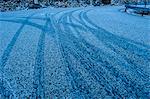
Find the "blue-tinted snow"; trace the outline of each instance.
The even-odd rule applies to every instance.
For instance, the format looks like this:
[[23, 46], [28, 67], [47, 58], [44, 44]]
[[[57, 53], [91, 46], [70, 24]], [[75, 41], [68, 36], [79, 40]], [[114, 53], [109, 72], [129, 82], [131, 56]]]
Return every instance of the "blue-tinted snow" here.
[[150, 97], [150, 81], [149, 77], [150, 73], [150, 51], [149, 16], [143, 16], [129, 14], [122, 11], [122, 7], [117, 7], [105, 6], [103, 7], [73, 8], [57, 8], [59, 9], [50, 8], [35, 10], [10, 12], [0, 13], [0, 85], [0, 98], [9, 98], [13, 99], [20, 98], [22, 99], [31, 97], [31, 99], [40, 98], [45, 99], [50, 98], [55, 99], [59, 98], [76, 99], [89, 99], [112, 98], [141, 98], [146, 99]]

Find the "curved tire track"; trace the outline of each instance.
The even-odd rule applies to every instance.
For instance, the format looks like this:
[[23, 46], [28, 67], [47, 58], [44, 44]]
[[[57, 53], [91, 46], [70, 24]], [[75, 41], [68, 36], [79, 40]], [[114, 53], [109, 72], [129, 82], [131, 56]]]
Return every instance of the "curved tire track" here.
[[[141, 87], [138, 85], [140, 87], [138, 88], [136, 89], [136, 87], [134, 87], [133, 83], [136, 83], [132, 81], [130, 84], [127, 82], [132, 80], [130, 79], [128, 79], [129, 78], [123, 75], [118, 75], [121, 77], [126, 77], [121, 79], [124, 81], [125, 81], [126, 85], [130, 85], [132, 85], [128, 87], [130, 88], [131, 87], [133, 89], [131, 90], [130, 91], [134, 90], [133, 91], [133, 94], [135, 92], [138, 93], [139, 91], [138, 90], [139, 88], [142, 89], [143, 89], [141, 85]], [[76, 48], [80, 48], [79, 46]], [[83, 52], [79, 54], [85, 53]], [[113, 70], [114, 72], [115, 67]], [[74, 38], [70, 39], [73, 40], [73, 39]], [[90, 50], [89, 54], [91, 52]], [[136, 95], [137, 97], [139, 96], [137, 95]], [[76, 56], [78, 55], [73, 55]], [[132, 63], [131, 65], [133, 65]], [[134, 69], [133, 67], [132, 69]], [[128, 80], [126, 80], [127, 78]], [[71, 25], [71, 24], [70, 23], [70, 25]], [[86, 26], [86, 25], [85, 24], [85, 26]], [[90, 29], [91, 29], [91, 28], [90, 27]], [[77, 39], [77, 38], [76, 37], [76, 39]], [[90, 46], [90, 48], [91, 48], [91, 47]], [[82, 50], [83, 49], [81, 49], [81, 50]], [[106, 54], [106, 56], [107, 56], [107, 55]], [[90, 57], [91, 57], [91, 56], [90, 55]], [[102, 58], [102, 60], [103, 60], [103, 59]], [[106, 64], [105, 63], [105, 65], [106, 65]], [[120, 63], [120, 65], [121, 65], [121, 64]], [[119, 73], [119, 72], [118, 71], [118, 73]], [[143, 71], [143, 73], [144, 73], [144, 72]], [[116, 76], [117, 76], [117, 75], [116, 74]], [[146, 77], [147, 77], [147, 76], [146, 75]], [[136, 91], [137, 91], [138, 92], [136, 92]], [[141, 94], [140, 93], [140, 95], [141, 95]], [[145, 96], [145, 95], [144, 94], [144, 96]]]

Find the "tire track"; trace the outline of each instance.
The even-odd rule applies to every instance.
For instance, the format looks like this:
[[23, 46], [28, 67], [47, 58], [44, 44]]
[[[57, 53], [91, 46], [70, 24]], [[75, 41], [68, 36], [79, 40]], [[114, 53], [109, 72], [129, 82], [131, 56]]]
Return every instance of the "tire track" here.
[[[133, 66], [133, 68], [132, 69], [138, 68], [138, 66], [136, 67], [134, 66], [135, 64], [132, 64], [130, 66]], [[145, 77], [142, 78], [146, 78], [146, 77], [149, 78], [148, 75], [145, 75], [144, 71], [143, 73]], [[146, 80], [145, 82], [149, 81], [149, 80]], [[128, 59], [129, 61], [130, 59]], [[141, 74], [138, 72], [139, 74]], [[129, 62], [128, 63], [130, 64]], [[142, 65], [142, 64], [141, 64]], [[140, 70], [139, 70], [140, 71]]]
[[[110, 65], [113, 63], [109, 62], [107, 62], [111, 59], [107, 60], [106, 60], [102, 58], [111, 57], [106, 55], [105, 54], [100, 56], [91, 57], [95, 55], [94, 50], [92, 53], [90, 49], [90, 52], [86, 52], [86, 48], [83, 53], [82, 51], [80, 52], [79, 52], [73, 56], [83, 55], [82, 56], [82, 58], [78, 57], [77, 58], [81, 60], [79, 61], [81, 61], [85, 60], [88, 65], [89, 66], [92, 64], [92, 65], [93, 66], [89, 67], [84, 67], [88, 69], [89, 68], [89, 72], [93, 72], [94, 73], [90, 75], [92, 76], [94, 75], [95, 77], [95, 71], [97, 71], [97, 74], [104, 74], [101, 76], [105, 76], [103, 75], [106, 74], [101, 71], [104, 70], [99, 67], [102, 66], [106, 68], [110, 73], [118, 79], [122, 80], [123, 81], [125, 85], [131, 85], [129, 86], [125, 86], [129, 88], [131, 87], [133, 89], [129, 89], [128, 91], [132, 91], [132, 93], [136, 92], [139, 89], [143, 89], [143, 87], [138, 84], [129, 78], [129, 76], [121, 71], [117, 70], [116, 66], [115, 68], [114, 65]], [[100, 57], [98, 58], [101, 60], [95, 61], [95, 57]], [[101, 62], [101, 65], [96, 64], [94, 64], [98, 62], [99, 61]], [[80, 50], [83, 50], [83, 46], [82, 48], [79, 46], [75, 48], [81, 48]], [[102, 79], [100, 78], [102, 77], [97, 75], [97, 78]], [[103, 54], [104, 53], [96, 53], [99, 55], [99, 54]], [[116, 90], [115, 89], [115, 88], [111, 90], [112, 91]], [[88, 55], [89, 53], [93, 55]], [[96, 66], [98, 68], [93, 68]], [[100, 80], [100, 81], [105, 82], [101, 80]], [[104, 84], [105, 86], [107, 85], [105, 84]], [[105, 55], [106, 57], [103, 56]], [[98, 79], [96, 79], [97, 80], [98, 82]], [[112, 85], [111, 87], [113, 88]], [[106, 77], [105, 79], [107, 79]], [[110, 84], [109, 82], [108, 84]], [[117, 90], [116, 92], [118, 92]], [[90, 59], [91, 58], [93, 59]]]
[[22, 30], [30, 18], [31, 17], [36, 14], [33, 14], [31, 15], [25, 20], [24, 21], [13, 37], [9, 44], [7, 45], [6, 49], [5, 49], [3, 54], [1, 58], [0, 66], [0, 70], [2, 75], [1, 79], [2, 78], [0, 82], [2, 82], [2, 86], [1, 84], [0, 89], [2, 93], [2, 97], [4, 98], [6, 93], [5, 94], [5, 89], [3, 85], [4, 85], [4, 80], [3, 82], [4, 76], [4, 68], [6, 65], [7, 61], [14, 46], [18, 38], [21, 33]]
[[[103, 35], [100, 39], [104, 42], [106, 46], [110, 47], [113, 51], [121, 55], [122, 55], [122, 56], [128, 63], [133, 68], [131, 69], [136, 68], [139, 70], [143, 70], [142, 71], [144, 70], [145, 67], [143, 67], [143, 63], [145, 66], [148, 66], [150, 55], [150, 50], [148, 50], [148, 45], [145, 49], [141, 49], [141, 48], [137, 46], [137, 48], [134, 46], [136, 45], [130, 44], [128, 42], [128, 41], [129, 40], [125, 41], [126, 39], [119, 43], [117, 43], [121, 40], [118, 40], [115, 36], [115, 38], [111, 36], [109, 38], [108, 36], [110, 35], [104, 35], [104, 33], [101, 35]], [[128, 44], [125, 45], [131, 45], [131, 47], [130, 48], [132, 49], [124, 48], [122, 47], [124, 46], [119, 44], [121, 44], [124, 43], [122, 44], [126, 43]], [[134, 50], [133, 48], [139, 49], [140, 49], [138, 53], [133, 53], [136, 52], [132, 50]], [[140, 53], [142, 54], [140, 55], [143, 55], [143, 53], [145, 54], [145, 51], [147, 55], [143, 57], [143, 56], [142, 57], [139, 55], [137, 55]], [[140, 63], [136, 60], [143, 60], [142, 63]], [[100, 37], [100, 34], [99, 36], [97, 31], [96, 33], [97, 35], [95, 36]], [[144, 73], [144, 72], [143, 73], [144, 75], [142, 76], [149, 77], [145, 74]], [[115, 41], [115, 43], [114, 44], [110, 44], [113, 42]], [[141, 74], [140, 71], [136, 72], [140, 74]], [[115, 39], [110, 40], [108, 39], [113, 38]], [[107, 33], [111, 35], [110, 33], [106, 32], [105, 34]], [[119, 50], [122, 48], [123, 50]], [[141, 44], [140, 46], [142, 46]], [[143, 47], [145, 47], [144, 45]], [[107, 43], [108, 42], [110, 43]]]
[[[110, 41], [113, 41], [114, 40], [116, 44], [116, 45], [121, 44], [117, 42], [120, 41], [124, 43], [124, 42], [134, 42], [130, 44], [131, 46], [131, 44], [134, 46], [131, 48], [135, 48], [134, 47], [137, 49], [141, 49], [144, 51], [142, 52], [147, 52], [148, 49], [147, 48], [149, 48], [149, 46], [135, 42], [131, 40], [126, 39], [118, 36], [116, 36], [111, 33], [109, 33], [105, 30], [97, 26], [89, 20], [88, 17], [84, 15], [89, 11], [88, 9], [88, 11], [80, 13], [80, 20], [78, 20], [72, 16], [74, 20], [75, 20], [84, 26], [89, 30], [92, 32], [96, 32], [97, 33], [96, 37], [98, 34], [98, 33], [102, 32], [100, 33], [103, 34], [103, 35], [100, 36], [103, 36], [103, 37], [100, 38], [102, 39], [105, 35], [106, 37], [108, 38], [109, 38], [109, 39], [113, 37], [114, 39]], [[88, 20], [86, 20], [88, 23], [92, 25], [96, 28], [98, 29], [94, 29], [90, 27], [85, 24], [84, 19], [88, 19]], [[147, 47], [145, 48], [147, 49], [140, 48], [138, 47]], [[137, 44], [137, 47], [135, 47], [135, 45], [133, 44]], [[117, 39], [116, 41], [116, 37], [118, 37]], [[81, 17], [82, 15], [83, 17], [84, 18]], [[106, 34], [104, 35], [104, 32]], [[127, 45], [129, 43], [125, 44]], [[137, 51], [136, 55], [138, 53]], [[125, 40], [120, 40], [123, 39]], [[109, 35], [110, 37], [108, 37]], [[133, 52], [132, 54], [134, 54]]]
[[[140, 65], [136, 66], [138, 67], [134, 66], [134, 64], [131, 64], [128, 62], [130, 65], [130, 66], [134, 67], [130, 69], [133, 70], [135, 70], [137, 68], [137, 73], [139, 73], [141, 78], [143, 78], [143, 81], [147, 84], [148, 84], [149, 80], [148, 78], [149, 78], [148, 74], [144, 74], [146, 73], [142, 70], [142, 71], [141, 73], [141, 68], [140, 70], [138, 66]], [[145, 61], [144, 58], [143, 60]], [[143, 65], [142, 63], [141, 66]], [[139, 78], [138, 75], [137, 77]], [[125, 54], [124, 52], [123, 54]], [[129, 58], [128, 60], [130, 60]], [[146, 66], [148, 66], [147, 64]], [[131, 60], [132, 60], [132, 59], [131, 58]], [[126, 66], [127, 66], [127, 65], [126, 64]], [[146, 70], [146, 69], [145, 68], [145, 70]], [[144, 75], [141, 75], [142, 74]], [[145, 77], [144, 78], [144, 76], [145, 76]], [[139, 83], [140, 83], [140, 82], [139, 81]], [[146, 86], [147, 86], [148, 85], [146, 85]], [[148, 94], [147, 93], [147, 95], [148, 95]]]
[[[136, 58], [136, 60], [134, 60], [127, 56], [132, 56], [129, 54], [133, 54], [131, 53], [127, 52], [129, 53], [126, 52], [126, 54], [124, 51], [118, 50], [115, 48], [114, 47], [114, 46], [118, 48], [118, 46], [114, 45], [110, 44], [112, 43], [106, 43], [108, 42], [107, 38], [107, 37], [101, 35], [99, 35], [103, 37], [99, 38], [99, 40], [103, 42], [108, 48], [110, 48], [119, 55], [121, 55], [121, 57], [125, 59], [128, 63], [129, 64], [134, 68], [135, 68], [134, 64], [135, 66], [136, 64], [136, 69], [137, 67], [140, 71], [141, 69], [141, 67], [143, 64], [142, 65], [143, 61], [140, 65], [137, 60], [139, 60], [140, 62], [141, 56], [140, 58], [136, 55], [134, 55], [134, 58]], [[89, 31], [91, 30], [91, 29], [92, 28], [88, 29], [88, 31], [87, 30], [84, 30], [88, 32]], [[142, 74], [138, 71], [140, 75]], [[111, 38], [109, 37], [108, 37], [109, 40]], [[79, 23], [84, 24], [82, 22]], [[97, 30], [96, 33], [98, 34]], [[98, 37], [97, 34], [96, 36]], [[122, 52], [123, 52], [125, 53], [121, 53]], [[87, 25], [86, 27], [88, 27]], [[78, 28], [80, 28], [79, 26]], [[110, 42], [112, 42], [111, 40]], [[142, 60], [144, 60], [143, 58]], [[146, 61], [145, 63], [147, 63]]]
[[[25, 24], [36, 28], [42, 30], [44, 29], [42, 25], [41, 25], [28, 21], [27, 20]], [[15, 20], [5, 19], [0, 19], [0, 21], [8, 22], [17, 23], [23, 24], [25, 20], [21, 20], [19, 19]]]
[[[73, 65], [69, 57], [70, 57], [68, 50], [66, 47], [65, 43], [64, 45], [64, 40], [67, 40], [65, 39], [61, 39], [64, 37], [62, 37], [64, 33], [63, 32], [60, 28], [58, 24], [57, 26], [56, 23], [53, 23], [57, 28], [59, 32], [56, 32], [57, 37], [59, 44], [60, 51], [63, 57], [63, 59], [66, 67], [67, 65], [68, 69], [67, 72], [69, 73], [67, 74], [69, 77], [71, 81], [71, 85], [73, 90], [72, 89], [71, 93], [73, 96], [71, 97], [86, 98], [88, 99], [92, 96], [87, 94], [89, 93], [88, 84], [87, 86], [85, 81], [84, 81], [82, 76], [75, 70], [74, 66], [71, 65]], [[65, 13], [65, 15], [64, 13], [60, 19], [63, 17], [64, 17], [68, 14]], [[69, 13], [71, 13], [70, 11]]]
[[[44, 30], [42, 30], [42, 32], [39, 38], [38, 44], [36, 57], [34, 69], [34, 83], [33, 83], [35, 91], [36, 98], [40, 99], [44, 99], [45, 95], [44, 86], [44, 68], [45, 64], [44, 59], [44, 55], [45, 41], [45, 33], [47, 32], [48, 24], [52, 21], [48, 18], [46, 21], [44, 28]], [[47, 15], [46, 16], [47, 18]]]
[[[71, 45], [69, 46], [71, 51], [70, 52], [71, 54], [73, 54], [74, 57], [76, 57], [76, 59], [78, 59], [82, 64], [85, 64], [83, 65], [87, 69], [87, 71], [89, 71], [90, 73], [93, 73], [92, 76], [94, 75], [94, 78], [96, 78], [98, 80], [97, 78], [102, 77], [99, 75], [99, 73], [94, 73], [94, 72], [97, 72], [94, 69], [93, 70], [89, 68], [92, 68], [92, 66], [94, 66], [93, 62], [90, 61], [90, 60], [87, 60], [84, 58], [85, 57], [85, 55], [83, 55], [84, 52], [80, 51], [80, 53], [77, 50], [75, 51], [75, 49], [79, 49], [79, 47], [81, 48], [80, 50], [84, 50], [82, 49], [83, 47], [80, 46], [77, 46], [75, 48], [72, 47], [72, 45], [75, 45], [74, 43], [76, 42], [77, 44], [76, 45], [78, 45], [79, 42], [77, 43], [76, 40], [77, 40], [77, 38], [75, 39], [73, 38], [74, 37], [68, 36], [69, 34], [67, 36], [72, 40], [68, 40], [68, 42], [70, 41], [70, 42], [73, 42], [73, 44], [70, 44], [68, 43], [66, 45]], [[101, 72], [100, 74], [104, 74]], [[109, 90], [106, 91], [109, 92]], [[87, 59], [90, 58], [88, 57]], [[74, 52], [73, 49], [74, 49]], [[105, 82], [105, 81], [102, 81]], [[66, 40], [65, 40], [67, 42]], [[86, 49], [84, 51], [85, 51]], [[75, 53], [77, 53], [75, 54]], [[101, 80], [103, 80], [101, 79]], [[103, 86], [105, 86], [103, 85]], [[64, 36], [63, 36], [64, 37]], [[64, 44], [64, 43], [63, 44]], [[68, 48], [69, 49], [69, 48]], [[72, 50], [71, 49], [72, 49]], [[74, 54], [73, 53], [74, 53]]]
[[[77, 48], [78, 48], [78, 47], [77, 46]], [[80, 48], [80, 47], [79, 46], [79, 48]]]
[[[75, 92], [73, 95], [76, 95], [74, 96], [73, 97], [77, 96], [75, 97], [78, 98], [85, 98], [89, 99], [91, 97], [87, 94], [85, 93], [89, 93], [86, 83], [83, 79], [82, 75], [79, 74], [78, 71], [75, 70], [74, 66], [70, 66], [73, 65], [70, 59], [70, 55], [68, 54], [70, 54], [67, 48], [65, 47], [67, 47], [64, 42], [63, 40], [67, 40], [66, 39], [62, 39], [62, 37], [60, 37], [64, 34], [60, 33], [62, 34], [59, 34], [59, 38], [60, 42], [62, 42], [62, 44], [60, 44], [61, 48], [62, 48], [62, 52], [64, 60], [66, 64], [66, 67], [67, 65], [69, 71], [67, 72], [71, 75], [67, 75], [71, 77], [68, 78], [72, 79], [71, 82], [72, 87]], [[72, 11], [70, 12], [69, 12], [63, 15], [62, 16], [59, 21], [62, 21], [63, 22], [65, 17], [70, 13], [72, 13], [76, 11]]]
[[[88, 60], [89, 61], [88, 59], [85, 64], [84, 62], [83, 61], [86, 59], [82, 58], [86, 56], [79, 56], [82, 55], [83, 55], [84, 52], [80, 52], [82, 53], [79, 53], [79, 55], [77, 54], [72, 55], [82, 62], [82, 65], [84, 63], [83, 67], [84, 66], [85, 67], [84, 65], [88, 65], [86, 66], [86, 69], [89, 68], [89, 67], [92, 63], [92, 66], [90, 68], [95, 65], [90, 61], [88, 64]], [[101, 76], [97, 73], [94, 73], [94, 68], [93, 70], [91, 69], [90, 71], [88, 70], [91, 74], [92, 72], [92, 77], [94, 74], [94, 77], [97, 81], [98, 79], [96, 78], [100, 78], [97, 76]], [[109, 94], [109, 96], [111, 92], [109, 90], [105, 89]], [[76, 48], [77, 48], [81, 46], [76, 46]], [[70, 39], [73, 40], [73, 39], [74, 38]], [[74, 42], [75, 44], [75, 39]], [[71, 53], [73, 52], [72, 50]], [[99, 73], [102, 74], [104, 73]], [[69, 38], [71, 38], [70, 36]], [[72, 43], [71, 45], [73, 45]], [[72, 47], [71, 49], [73, 49]], [[105, 82], [104, 80], [103, 82]], [[65, 21], [64, 20], [64, 22], [65, 22]], [[69, 45], [69, 44], [68, 43], [68, 45]], [[81, 50], [82, 50], [82, 49], [81, 48]], [[76, 52], [75, 51], [75, 53], [76, 53]], [[77, 58], [77, 56], [78, 56], [78, 57]], [[80, 59], [80, 57], [81, 57], [81, 58]], [[89, 57], [88, 56], [88, 58], [89, 58]], [[101, 78], [101, 80], [102, 80], [102, 79]], [[108, 83], [108, 82], [107, 81], [107, 83]], [[103, 86], [104, 86], [104, 85], [103, 84]], [[107, 86], [107, 88], [108, 88], [108, 87]]]
[[[134, 92], [133, 88], [134, 90], [135, 88], [129, 78], [124, 74], [120, 73], [121, 72], [116, 69], [118, 68], [111, 67], [112, 65], [106, 61], [102, 61], [102, 64], [98, 66], [95, 68], [93, 67], [99, 64], [94, 64], [98, 62], [97, 61], [91, 60], [90, 59], [91, 56], [86, 55], [87, 54], [89, 54], [91, 51], [87, 53], [86, 52], [86, 50], [83, 51], [85, 52], [80, 51], [82, 52], [78, 52], [71, 50], [72, 55], [74, 53], [75, 53], [74, 55], [80, 62], [81, 60], [81, 63], [85, 65], [83, 65], [91, 74], [92, 77], [93, 75], [95, 79], [101, 83], [104, 83], [107, 78], [103, 77], [105, 73], [101, 71], [104, 70], [99, 67], [102, 66], [107, 66], [107, 68], [110, 72], [111, 70], [112, 75], [116, 77], [118, 80], [118, 77], [122, 77], [120, 79], [124, 82], [125, 82], [126, 85], [129, 85], [127, 84], [131, 85], [132, 90], [131, 88], [130, 91]], [[115, 92], [116, 89], [111, 86], [113, 89], [111, 90], [113, 93], [113, 91], [117, 94], [113, 94], [116, 95], [118, 94], [119, 96], [119, 92], [117, 91]], [[109, 87], [107, 88], [107, 83], [109, 84], [111, 84], [107, 82], [106, 84], [100, 84], [104, 87], [106, 87], [106, 89], [108, 89]], [[80, 50], [83, 50], [83, 46], [82, 48], [79, 46], [75, 48], [81, 48]], [[109, 93], [109, 96], [111, 92], [110, 92], [107, 90], [108, 91]], [[84, 56], [83, 53], [85, 54]], [[72, 47], [71, 49], [73, 49]], [[92, 52], [91, 54], [93, 54]], [[100, 75], [101, 73], [101, 77]], [[128, 88], [130, 88], [129, 86]], [[142, 89], [141, 87], [140, 89]], [[71, 39], [72, 41], [72, 38]], [[103, 78], [105, 79], [102, 79]]]
[[[117, 44], [125, 49], [127, 49], [132, 52], [140, 56], [144, 55], [144, 56], [148, 57], [149, 60], [150, 57], [149, 56], [150, 54], [148, 48], [149, 50], [150, 46], [148, 45], [143, 44], [138, 42], [132, 41], [134, 40], [129, 40], [129, 39], [118, 36], [108, 32], [106, 32], [107, 35], [111, 35], [109, 36], [114, 38], [113, 39], [112, 42], [113, 40], [116, 45], [117, 45]], [[100, 30], [105, 31], [103, 32], [107, 31], [103, 29], [98, 26], [91, 21], [87, 16], [87, 12], [84, 12], [82, 16], [83, 16], [83, 19], [86, 19], [87, 22], [95, 27]], [[123, 43], [125, 45], [127, 45], [123, 47], [121, 44]], [[116, 42], [118, 41], [122, 42], [120, 43]], [[141, 53], [140, 54], [142, 55], [139, 55], [139, 53], [140, 51]]]
[[[69, 49], [69, 48], [66, 47], [69, 46], [71, 48], [70, 50], [71, 50], [70, 52], [71, 55], [72, 53], [75, 58], [76, 56], [76, 60], [77, 59], [82, 62], [80, 63], [85, 65], [82, 66], [86, 67], [87, 71], [89, 71], [91, 73], [93, 73], [92, 76], [94, 75], [94, 77], [97, 81], [98, 79], [96, 78], [100, 78], [97, 76], [100, 76], [98, 72], [96, 73], [93, 72], [97, 72], [93, 70], [95, 69], [92, 70], [91, 68], [90, 71], [89, 70], [89, 66], [90, 68], [94, 65], [91, 66], [91, 64], [94, 62], [90, 62], [92, 61], [88, 62], [90, 60], [87, 60], [83, 58], [85, 56], [82, 56], [84, 52], [80, 52], [79, 54], [77, 50], [76, 52], [75, 49], [78, 49], [79, 46], [77, 46], [74, 48], [72, 47], [76, 41], [77, 39], [72, 38], [74, 37], [68, 36], [69, 35], [71, 35], [67, 33], [68, 31], [69, 32], [69, 29], [66, 27], [65, 26], [66, 31], [67, 31], [66, 33], [67, 35], [70, 39], [71, 38], [71, 40], [69, 39], [70, 40], [66, 41], [68, 39], [66, 38], [68, 37], [64, 38], [66, 35], [64, 35], [61, 37], [59, 37], [65, 39], [66, 42], [70, 42], [74, 41], [73, 42], [73, 44], [71, 43], [72, 44], [68, 43], [66, 44], [67, 46], [64, 48]], [[109, 94], [110, 96], [111, 91], [110, 93], [108, 86], [107, 89], [105, 89]], [[63, 46], [65, 43], [63, 40]], [[74, 49], [74, 50], [75, 51], [72, 51], [71, 49]], [[76, 53], [78, 54], [73, 54], [73, 53], [73, 52]], [[64, 23], [66, 20], [63, 20]], [[86, 60], [86, 63], [83, 61]], [[105, 82], [104, 79], [103, 82]], [[99, 73], [102, 74], [104, 73]], [[101, 82], [100, 79], [99, 81]]]
[[[99, 72], [97, 72], [92, 69], [89, 68], [92, 68], [93, 65], [92, 65], [91, 61], [85, 59], [82, 53], [83, 52], [78, 52], [77, 49], [77, 47], [74, 48], [71, 44], [73, 43], [69, 44], [64, 42], [62, 43], [69, 46], [65, 46], [65, 47], [68, 51], [68, 53], [72, 54], [81, 64], [81, 66], [85, 66], [83, 67], [87, 69], [86, 70], [93, 76], [95, 76], [93, 77], [97, 80], [99, 79], [96, 79], [102, 77], [99, 75], [103, 73], [102, 72], [99, 74], [97, 73]], [[110, 91], [106, 89], [107, 93], [108, 92]], [[98, 80], [101, 82], [103, 81]], [[100, 85], [102, 85], [101, 83]], [[70, 42], [70, 39], [69, 40]], [[103, 85], [104, 87], [104, 84]]]
[[[64, 46], [63, 48], [67, 49], [63, 52], [67, 52], [66, 55], [68, 52], [68, 55], [71, 55], [76, 58], [72, 52], [74, 52], [70, 49], [77, 49], [75, 48], [70, 48], [72, 47], [68, 45], [74, 45], [71, 43], [67, 43], [70, 42], [70, 38], [68, 41], [68, 33], [66, 32], [70, 32], [71, 33], [70, 29], [66, 26], [65, 25], [64, 23], [64, 28], [65, 30], [63, 31], [67, 31], [63, 33], [65, 34], [60, 35], [60, 40], [61, 38]], [[88, 97], [90, 98], [95, 96], [93, 95], [92, 95], [88, 87], [89, 87], [91, 86], [87, 84], [89, 83], [83, 79], [83, 76], [82, 78], [82, 83], [83, 81], [85, 85], [84, 89], [85, 87], [86, 89], [84, 90], [86, 90], [84, 94], [87, 94], [88, 92], [89, 96]], [[59, 21], [61, 21], [63, 24], [63, 22], [67, 22], [67, 19], [68, 15], [69, 15], [79, 10], [75, 10], [71, 12], [66, 14], [65, 15], [61, 17]], [[76, 70], [76, 69], [70, 66], [67, 68], [73, 68], [68, 70], [72, 71], [71, 70], [77, 71]], [[69, 62], [73, 60], [69, 60], [69, 57], [68, 59], [66, 58]], [[72, 77], [74, 77], [78, 75], [80, 75], [76, 73], [77, 74]], [[81, 81], [77, 81], [77, 82], [81, 82]], [[74, 73], [70, 73], [73, 74], [74, 74]], [[65, 42], [64, 40], [65, 38]], [[85, 98], [87, 98], [86, 96]]]
[[35, 90], [33, 93], [33, 97], [37, 99], [43, 99], [45, 98], [45, 94], [44, 81], [45, 77], [44, 79], [44, 71], [45, 63], [44, 56], [45, 40], [45, 34], [49, 32], [47, 31], [53, 30], [51, 25], [52, 23], [52, 21], [48, 16], [47, 12], [46, 14], [46, 18], [44, 20], [46, 21], [45, 25], [42, 30], [42, 32], [39, 38], [36, 57], [34, 69], [34, 78], [33, 87]]

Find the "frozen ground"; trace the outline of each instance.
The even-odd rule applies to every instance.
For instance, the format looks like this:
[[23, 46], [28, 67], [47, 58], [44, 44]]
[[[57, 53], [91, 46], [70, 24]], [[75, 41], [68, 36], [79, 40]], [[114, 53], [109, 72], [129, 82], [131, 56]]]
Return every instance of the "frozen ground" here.
[[25, 99], [30, 97], [31, 99], [36, 97], [44, 99], [65, 99], [97, 99], [104, 98], [108, 99], [115, 98], [128, 98], [132, 99], [139, 98], [146, 99], [150, 98], [150, 77], [149, 79], [150, 71], [150, 37], [149, 30], [150, 32], [149, 23], [150, 17], [148, 16], [133, 15], [122, 12], [122, 7], [114, 7], [107, 6], [103, 7], [74, 8], [62, 9], [55, 9], [49, 8], [36, 10], [9, 12], [1, 13], [0, 16], [0, 84], [0, 99], [11, 98]]

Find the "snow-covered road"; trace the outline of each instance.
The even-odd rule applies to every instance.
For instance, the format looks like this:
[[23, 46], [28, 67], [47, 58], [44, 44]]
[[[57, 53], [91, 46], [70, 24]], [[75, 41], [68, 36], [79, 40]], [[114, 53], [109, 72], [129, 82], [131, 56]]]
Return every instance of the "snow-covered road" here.
[[139, 98], [148, 99], [150, 96], [150, 46], [149, 21], [150, 17], [146, 16], [142, 17], [137, 15], [132, 15], [122, 12], [122, 7], [115, 7], [105, 6], [100, 8], [98, 7], [79, 8], [55, 9], [49, 8], [36, 10], [9, 12], [1, 13], [0, 16], [0, 99], [7, 97], [17, 99], [15, 98], [24, 99], [29, 98], [56, 99], [80, 99], [123, 98]]

